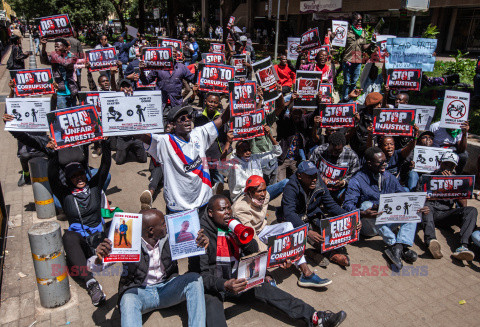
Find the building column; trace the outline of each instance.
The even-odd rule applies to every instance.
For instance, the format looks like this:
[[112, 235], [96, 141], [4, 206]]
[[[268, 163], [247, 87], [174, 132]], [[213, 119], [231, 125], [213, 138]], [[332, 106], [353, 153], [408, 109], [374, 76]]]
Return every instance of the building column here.
[[208, 0], [201, 0], [201, 29], [203, 33], [207, 33], [207, 28], [208, 12]]
[[445, 49], [446, 51], [450, 51], [455, 28], [457, 15], [458, 11], [458, 8], [453, 8], [452, 12], [451, 13], [451, 18], [448, 32], [446, 44]]
[[248, 33], [250, 33], [250, 35], [253, 35], [252, 31], [253, 23], [253, 0], [247, 0], [246, 4], [247, 8], [246, 23], [246, 28]]

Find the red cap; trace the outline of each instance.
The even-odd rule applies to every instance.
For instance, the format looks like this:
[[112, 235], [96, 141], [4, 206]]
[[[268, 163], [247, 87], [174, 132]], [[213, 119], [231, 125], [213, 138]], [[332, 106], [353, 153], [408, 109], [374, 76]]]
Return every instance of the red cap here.
[[260, 185], [262, 183], [266, 183], [264, 179], [260, 176], [256, 175], [253, 175], [249, 177], [246, 182], [246, 186], [244, 190], [245, 194], [247, 192], [248, 188], [252, 187], [256, 187]]

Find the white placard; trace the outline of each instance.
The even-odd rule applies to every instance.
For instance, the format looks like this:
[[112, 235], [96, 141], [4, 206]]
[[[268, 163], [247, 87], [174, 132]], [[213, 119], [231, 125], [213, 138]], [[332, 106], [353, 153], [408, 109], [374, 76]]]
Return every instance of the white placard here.
[[440, 160], [443, 154], [449, 152], [455, 152], [451, 149], [439, 148], [435, 147], [431, 147], [416, 145], [414, 149], [414, 153], [413, 160], [415, 164], [415, 168], [413, 170], [417, 172], [424, 173], [429, 173], [433, 172], [438, 169], [439, 169], [440, 165]]
[[14, 116], [14, 120], [5, 123], [5, 130], [9, 131], [30, 132], [45, 132], [49, 131], [49, 127], [46, 114], [50, 111], [50, 98], [6, 98], [6, 106], [5, 113]]
[[197, 209], [185, 211], [165, 216], [169, 237], [169, 241], [172, 259], [173, 260], [199, 255], [205, 254], [205, 249], [197, 246], [196, 241], [200, 228], [200, 224]]
[[470, 95], [469, 93], [456, 91], [447, 90], [445, 94], [440, 123], [440, 127], [455, 129], [459, 129], [462, 123], [468, 120], [469, 109]]
[[418, 126], [419, 130], [428, 130], [435, 113], [436, 107], [434, 106], [411, 105], [409, 104], [399, 104], [397, 109], [414, 109], [416, 110], [415, 117], [415, 124]]
[[384, 212], [379, 216], [377, 216], [375, 225], [395, 223], [416, 223], [421, 222], [421, 216], [416, 212], [420, 209], [424, 207], [427, 195], [426, 192], [400, 192], [402, 193], [384, 194], [380, 194], [380, 198], [378, 212]]
[[267, 252], [251, 257], [242, 259], [239, 263], [237, 279], [244, 279], [247, 281], [247, 285], [243, 292], [253, 287], [260, 285], [265, 281], [265, 277], [267, 265]]
[[161, 92], [151, 91], [144, 91], [140, 92], [136, 92], [131, 96], [125, 96], [123, 92], [107, 93], [100, 94], [100, 100], [102, 115], [103, 136], [111, 136], [128, 135], [150, 133], [162, 133], [164, 129], [163, 120], [162, 98]]
[[112, 251], [109, 256], [104, 258], [104, 262], [136, 262], [140, 261], [141, 251], [142, 214], [120, 212], [116, 212], [113, 217], [108, 237], [112, 244]]
[[297, 51], [300, 44], [300, 38], [298, 37], [288, 37], [287, 44], [288, 45], [287, 50], [287, 59], [290, 60], [297, 60], [298, 56], [298, 52]]
[[348, 29], [348, 22], [346, 21], [332, 20], [332, 32], [335, 36], [333, 40], [331, 42], [332, 46], [346, 47], [346, 44]]

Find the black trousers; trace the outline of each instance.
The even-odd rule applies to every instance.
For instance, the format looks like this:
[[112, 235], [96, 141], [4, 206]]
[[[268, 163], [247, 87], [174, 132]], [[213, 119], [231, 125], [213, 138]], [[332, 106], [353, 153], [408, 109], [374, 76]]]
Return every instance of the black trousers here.
[[67, 267], [68, 265], [70, 276], [81, 280], [86, 283], [90, 279], [94, 278], [92, 273], [87, 270], [87, 259], [93, 255], [94, 255], [87, 243], [82, 235], [76, 232], [66, 230], [63, 235], [63, 243], [66, 255]]
[[22, 169], [25, 172], [29, 172], [29, 168], [28, 161], [32, 159], [38, 157], [46, 157], [45, 153], [38, 151], [28, 151], [25, 146], [23, 146], [18, 153]]
[[147, 154], [143, 146], [143, 144], [140, 140], [127, 137], [129, 138], [117, 137], [117, 150], [115, 158], [116, 164], [119, 165], [123, 164], [126, 162], [129, 151], [132, 151], [135, 156], [137, 161], [141, 163], [147, 162]]
[[150, 164], [151, 178], [148, 187], [149, 190], [153, 190], [156, 191], [159, 186], [163, 185], [163, 168], [161, 165], [157, 166], [158, 167], [154, 166], [153, 162], [151, 159]]
[[468, 244], [471, 235], [476, 227], [477, 215], [478, 213], [476, 208], [472, 207], [460, 207], [455, 209], [445, 210], [437, 210], [432, 204], [427, 202], [426, 204], [430, 209], [430, 213], [422, 216], [422, 227], [424, 230], [424, 241], [428, 244], [432, 239], [436, 239], [435, 226], [444, 227], [449, 227], [453, 225], [460, 226], [460, 235], [462, 244]]
[[[226, 297], [230, 301], [243, 301], [251, 303], [255, 300], [265, 303], [280, 310], [293, 319], [301, 319], [305, 321], [308, 326], [312, 326], [312, 317], [315, 312], [315, 309], [301, 300], [282, 290], [267, 283], [263, 283], [261, 286], [255, 287], [237, 296], [231, 295]], [[223, 304], [223, 300], [219, 297], [209, 294], [205, 294], [206, 313], [207, 327], [220, 327], [227, 326]]]

